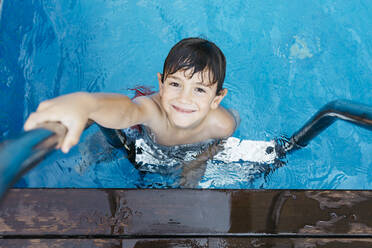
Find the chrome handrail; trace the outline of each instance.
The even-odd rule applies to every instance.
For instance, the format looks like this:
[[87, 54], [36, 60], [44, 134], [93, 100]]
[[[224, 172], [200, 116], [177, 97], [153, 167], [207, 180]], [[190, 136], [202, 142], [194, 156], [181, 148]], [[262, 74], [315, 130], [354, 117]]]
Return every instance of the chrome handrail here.
[[308, 120], [305, 125], [292, 135], [290, 139], [282, 145], [277, 146], [278, 153], [283, 155], [305, 147], [310, 141], [331, 125], [337, 120], [341, 120], [349, 122], [372, 131], [372, 106], [366, 105], [347, 100], [335, 100], [325, 105]]
[[32, 168], [55, 149], [58, 144], [63, 140], [67, 131], [66, 127], [59, 123], [44, 123], [44, 124], [35, 129], [25, 132], [14, 138], [6, 141], [0, 144], [0, 198], [2, 197], [8, 187], [15, 183], [24, 173]]

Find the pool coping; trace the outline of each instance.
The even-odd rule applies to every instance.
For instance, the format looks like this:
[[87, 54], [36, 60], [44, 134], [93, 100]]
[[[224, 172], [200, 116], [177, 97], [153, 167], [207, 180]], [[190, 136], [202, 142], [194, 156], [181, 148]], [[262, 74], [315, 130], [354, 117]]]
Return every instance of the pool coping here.
[[192, 247], [209, 247], [209, 242], [241, 242], [247, 244], [253, 240], [287, 242], [292, 245], [300, 240], [314, 240], [318, 242], [359, 242], [372, 244], [372, 191], [364, 190], [245, 190], [193, 189], [34, 189], [13, 189], [9, 190], [0, 206], [0, 238], [9, 245], [17, 241], [22, 242], [33, 240], [69, 242], [94, 242], [91, 240], [104, 240], [108, 242], [120, 240], [131, 240], [134, 247], [137, 242], [161, 242], [169, 242], [194, 242]]

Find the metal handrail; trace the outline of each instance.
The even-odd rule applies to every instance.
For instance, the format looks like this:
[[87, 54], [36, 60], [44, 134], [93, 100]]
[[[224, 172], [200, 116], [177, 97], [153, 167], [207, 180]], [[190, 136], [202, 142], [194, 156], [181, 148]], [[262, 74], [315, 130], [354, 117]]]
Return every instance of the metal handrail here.
[[362, 104], [347, 100], [335, 100], [325, 105], [307, 121], [305, 125], [292, 135], [289, 141], [280, 146], [277, 146], [277, 150], [278, 154], [286, 154], [305, 147], [309, 142], [337, 120], [343, 120], [352, 123], [361, 127], [372, 131], [372, 107], [367, 105]]
[[[37, 128], [29, 131], [24, 132], [16, 137], [0, 143], [0, 199], [2, 198], [7, 188], [13, 184], [26, 172], [35, 166], [53, 151], [54, 151], [58, 144], [62, 142], [67, 132], [67, 128], [63, 124], [56, 122], [45, 122]], [[109, 143], [116, 148], [123, 147], [124, 143], [123, 136], [120, 130], [106, 128], [97, 124]], [[85, 128], [85, 130], [91, 126], [94, 122], [90, 119]]]
[[23, 133], [17, 137], [6, 141], [1, 144], [0, 151], [0, 198], [2, 197], [8, 187], [15, 183], [24, 173], [32, 168], [40, 162], [44, 158], [53, 151], [65, 136], [67, 129], [61, 123], [45, 123], [38, 128]]

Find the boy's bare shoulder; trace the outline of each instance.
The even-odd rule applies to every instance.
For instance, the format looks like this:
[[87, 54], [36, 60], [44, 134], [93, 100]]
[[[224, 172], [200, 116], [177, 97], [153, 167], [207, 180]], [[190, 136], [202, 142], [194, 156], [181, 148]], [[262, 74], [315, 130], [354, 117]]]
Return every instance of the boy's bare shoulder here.
[[158, 94], [153, 94], [155, 95], [137, 97], [132, 101], [137, 104], [141, 112], [141, 114], [148, 116], [150, 122], [155, 120], [162, 115], [162, 111], [160, 105], [159, 98]]
[[154, 97], [155, 99], [157, 94], [153, 95], [145, 96], [139, 96], [133, 99], [133, 102], [137, 104], [142, 107], [149, 108], [155, 107], [157, 104], [154, 99]]
[[231, 136], [234, 132], [237, 127], [237, 122], [231, 112], [220, 106], [215, 110], [211, 112], [211, 114], [208, 119], [208, 129], [210, 130], [212, 138], [225, 138]]

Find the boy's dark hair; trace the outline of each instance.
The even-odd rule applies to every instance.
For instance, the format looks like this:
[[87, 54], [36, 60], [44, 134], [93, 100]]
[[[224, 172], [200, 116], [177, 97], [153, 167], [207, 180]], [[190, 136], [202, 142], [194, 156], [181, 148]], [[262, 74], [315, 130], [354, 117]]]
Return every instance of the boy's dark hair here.
[[187, 38], [182, 40], [172, 47], [165, 61], [162, 76], [162, 81], [163, 83], [167, 76], [181, 70], [185, 70], [192, 69], [192, 74], [189, 76], [192, 77], [195, 73], [202, 72], [207, 68], [209, 73], [210, 86], [217, 82], [217, 95], [221, 91], [225, 76], [226, 66], [226, 60], [224, 55], [220, 49], [212, 42], [201, 38]]

